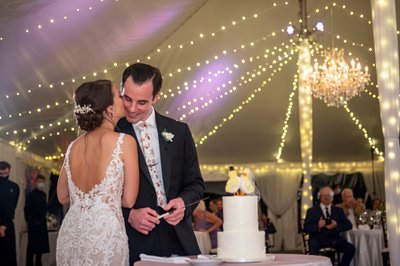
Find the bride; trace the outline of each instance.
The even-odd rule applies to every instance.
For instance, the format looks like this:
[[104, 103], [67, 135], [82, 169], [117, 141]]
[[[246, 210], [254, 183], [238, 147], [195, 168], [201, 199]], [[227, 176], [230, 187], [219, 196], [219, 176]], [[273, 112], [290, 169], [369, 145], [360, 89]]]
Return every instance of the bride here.
[[76, 89], [74, 113], [80, 129], [87, 132], [71, 143], [67, 150], [57, 187], [58, 200], [63, 204], [70, 203], [70, 207], [65, 217], [58, 235], [56, 255], [58, 265], [128, 265], [129, 259], [128, 242], [121, 207], [130, 208], [134, 205], [138, 192], [139, 175], [138, 170], [137, 145], [132, 136], [114, 132], [115, 124], [124, 114], [124, 108], [116, 86], [107, 80], [99, 80], [91, 82], [84, 83]]

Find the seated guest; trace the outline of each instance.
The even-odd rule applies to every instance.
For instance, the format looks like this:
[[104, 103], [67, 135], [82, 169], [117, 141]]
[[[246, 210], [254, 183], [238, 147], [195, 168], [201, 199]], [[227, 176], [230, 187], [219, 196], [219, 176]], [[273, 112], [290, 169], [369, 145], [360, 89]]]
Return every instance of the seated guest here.
[[223, 221], [223, 209], [222, 198], [218, 198], [210, 200], [209, 204], [209, 208], [214, 215], [215, 215]]
[[336, 205], [337, 207], [342, 208], [347, 218], [349, 219], [353, 226], [353, 229], [357, 229], [357, 224], [356, 222], [357, 218], [355, 212], [355, 208], [357, 204], [356, 200], [354, 199], [352, 190], [349, 188], [344, 188], [341, 194], [342, 196], [342, 203]]
[[382, 208], [381, 209], [382, 201], [379, 199], [374, 199], [372, 203], [372, 210], [381, 210]]
[[357, 198], [356, 201], [356, 207], [354, 209], [355, 215], [357, 219], [360, 215], [361, 214], [365, 211], [365, 206], [363, 198]]
[[193, 229], [196, 231], [204, 231], [209, 233], [210, 237], [211, 240], [212, 248], [217, 248], [217, 233], [219, 230], [222, 224], [222, 220], [215, 215], [208, 211], [206, 209], [204, 201], [200, 201], [200, 202], [196, 208], [193, 212], [193, 220], [194, 218]]
[[343, 253], [340, 264], [338, 265], [349, 265], [355, 253], [355, 247], [344, 239], [339, 233], [352, 229], [352, 225], [345, 215], [342, 209], [332, 205], [332, 202], [334, 193], [330, 187], [323, 187], [320, 191], [320, 204], [308, 209], [305, 220], [303, 230], [310, 235], [309, 242], [310, 255], [318, 255], [321, 248], [330, 247], [334, 248], [339, 252]]

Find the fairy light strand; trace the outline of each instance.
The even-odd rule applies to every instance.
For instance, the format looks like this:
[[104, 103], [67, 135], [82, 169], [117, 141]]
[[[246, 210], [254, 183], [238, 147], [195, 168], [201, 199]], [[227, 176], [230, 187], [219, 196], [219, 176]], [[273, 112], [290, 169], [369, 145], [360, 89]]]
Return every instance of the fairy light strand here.
[[283, 123], [284, 125], [282, 129], [281, 142], [280, 142], [277, 154], [275, 158], [279, 163], [281, 160], [282, 152], [286, 142], [286, 137], [288, 130], [289, 124], [289, 120], [290, 120], [293, 108], [293, 99], [295, 95], [297, 88], [297, 81], [298, 83], [297, 77], [297, 73], [295, 76], [294, 74], [294, 79], [292, 91], [289, 97], [288, 105], [286, 113], [284, 122]]
[[369, 135], [367, 130], [366, 129], [362, 124], [360, 121], [350, 109], [346, 103], [343, 107], [345, 110], [349, 115], [355, 126], [362, 132], [364, 137], [368, 142], [369, 146], [374, 150], [375, 154], [381, 156], [383, 159], [384, 153], [380, 151], [379, 150], [378, 146], [377, 148], [373, 140]]
[[[254, 89], [252, 93], [235, 108], [228, 115], [221, 119], [220, 123], [214, 125], [213, 129], [209, 131], [209, 132], [202, 136], [200, 138], [196, 143], [197, 146], [204, 144], [209, 138], [210, 137], [216, 134], [218, 130], [222, 128], [225, 124], [232, 120], [238, 112], [242, 111], [245, 107], [248, 104], [255, 98], [258, 93], [262, 91], [265, 86], [270, 82], [275, 74], [275, 72], [272, 72], [268, 78], [266, 80], [262, 81], [262, 83], [259, 88]], [[292, 58], [293, 57], [289, 57], [285, 64], [286, 65]], [[282, 69], [281, 67], [279, 71], [283, 70]]]

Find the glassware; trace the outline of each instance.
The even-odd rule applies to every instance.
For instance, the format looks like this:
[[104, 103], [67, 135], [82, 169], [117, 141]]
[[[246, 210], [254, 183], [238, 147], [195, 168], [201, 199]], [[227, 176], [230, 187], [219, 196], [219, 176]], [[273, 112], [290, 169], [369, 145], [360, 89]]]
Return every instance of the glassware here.
[[360, 215], [358, 219], [359, 219], [360, 224], [362, 224], [362, 225], [366, 224], [369, 218], [369, 216], [368, 211], [363, 211]]

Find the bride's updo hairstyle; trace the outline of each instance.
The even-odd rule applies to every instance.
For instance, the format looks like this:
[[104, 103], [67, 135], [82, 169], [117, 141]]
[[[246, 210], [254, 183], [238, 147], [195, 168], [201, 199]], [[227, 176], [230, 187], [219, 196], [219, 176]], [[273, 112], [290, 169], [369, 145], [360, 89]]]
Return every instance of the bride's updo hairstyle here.
[[103, 111], [105, 111], [107, 107], [113, 104], [113, 99], [112, 82], [109, 80], [97, 80], [83, 83], [75, 90], [74, 99], [75, 100], [74, 113], [77, 123], [80, 129], [88, 132], [94, 130], [102, 124], [103, 120]]

